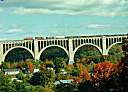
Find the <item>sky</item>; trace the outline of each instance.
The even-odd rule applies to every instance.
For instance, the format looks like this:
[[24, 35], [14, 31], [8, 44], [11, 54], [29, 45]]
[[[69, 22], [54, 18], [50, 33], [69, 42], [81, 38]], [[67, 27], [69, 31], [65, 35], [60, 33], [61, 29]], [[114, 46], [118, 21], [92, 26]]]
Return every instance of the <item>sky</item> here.
[[39, 36], [43, 37], [50, 36], [73, 36], [104, 35], [110, 35], [127, 34], [128, 32], [128, 0], [0, 0], [0, 40], [17, 40], [22, 39], [28, 37], [35, 37]]

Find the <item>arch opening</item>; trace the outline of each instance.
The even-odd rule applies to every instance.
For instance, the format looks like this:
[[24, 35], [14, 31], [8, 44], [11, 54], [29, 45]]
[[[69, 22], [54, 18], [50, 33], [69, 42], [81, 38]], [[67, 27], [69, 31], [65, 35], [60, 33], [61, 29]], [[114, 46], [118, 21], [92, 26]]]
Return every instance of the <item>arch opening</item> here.
[[44, 61], [41, 63], [45, 63], [46, 67], [50, 67], [54, 68], [55, 72], [57, 73], [61, 71], [61, 69], [63, 69], [67, 66], [69, 59], [67, 52], [62, 48], [57, 46], [50, 46], [48, 47], [44, 48], [46, 49], [42, 49], [41, 53], [40, 51], [40, 55], [39, 60]]
[[77, 62], [82, 62], [84, 64], [89, 64], [93, 61], [95, 63], [101, 62], [100, 61], [102, 55], [99, 49], [96, 47], [92, 45], [86, 44], [88, 45], [84, 45], [80, 47], [75, 51], [74, 56], [74, 61]]
[[33, 60], [34, 58], [34, 54], [28, 50], [24, 48], [20, 47], [16, 47], [14, 48], [13, 48], [9, 50], [6, 52], [5, 52], [4, 56], [3, 61], [8, 62], [16, 62], [25, 61], [29, 59]]
[[52, 60], [53, 61], [57, 58], [61, 58], [68, 59], [68, 55], [66, 51], [65, 53], [65, 50], [62, 48], [57, 46], [51, 46], [46, 48], [40, 52], [39, 60], [43, 61], [48, 60]]
[[108, 51], [108, 57], [109, 61], [113, 62], [114, 63], [120, 62], [121, 60], [124, 56], [124, 54], [122, 48], [122, 44], [121, 43], [117, 43], [117, 44], [112, 45], [110, 49]]

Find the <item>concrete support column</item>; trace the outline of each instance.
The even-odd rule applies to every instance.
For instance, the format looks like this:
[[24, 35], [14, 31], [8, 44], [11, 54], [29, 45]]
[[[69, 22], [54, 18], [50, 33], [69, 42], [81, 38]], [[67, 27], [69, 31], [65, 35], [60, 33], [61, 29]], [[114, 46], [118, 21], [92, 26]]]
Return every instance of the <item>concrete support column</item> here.
[[29, 50], [30, 48], [29, 49], [30, 43], [29, 45], [30, 41], [29, 40], [27, 43]]
[[2, 60], [3, 56], [3, 44], [0, 44], [0, 63], [1, 65], [3, 58]]
[[67, 40], [69, 41], [69, 64], [73, 64], [74, 62], [74, 57], [73, 50], [73, 46], [72, 39]]
[[31, 51], [32, 49], [33, 44], [32, 46], [32, 40], [31, 43]]
[[40, 50], [42, 49], [41, 46], [42, 48], [41, 40], [40, 42]]
[[104, 35], [102, 38], [102, 53], [103, 55], [107, 55], [108, 54], [106, 48], [106, 37]]
[[38, 40], [35, 39], [34, 42], [34, 54], [35, 58], [34, 56], [35, 60], [38, 60], [38, 53], [39, 55], [38, 46]]

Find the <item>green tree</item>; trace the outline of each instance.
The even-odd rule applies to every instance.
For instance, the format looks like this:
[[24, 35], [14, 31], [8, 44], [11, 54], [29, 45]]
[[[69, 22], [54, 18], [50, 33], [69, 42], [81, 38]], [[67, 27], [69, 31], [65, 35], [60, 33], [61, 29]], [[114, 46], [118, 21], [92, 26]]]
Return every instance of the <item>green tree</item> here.
[[55, 82], [55, 74], [53, 70], [49, 69], [44, 69], [46, 70], [41, 71], [41, 75], [42, 83], [41, 84], [44, 88], [45, 86], [52, 87], [54, 82]]
[[37, 72], [33, 74], [29, 81], [30, 83], [31, 84], [36, 86], [37, 85], [41, 85], [42, 81], [41, 76], [43, 75], [39, 72]]
[[54, 62], [53, 60], [55, 67], [54, 68], [56, 73], [59, 73], [61, 70], [62, 69], [66, 68], [67, 64], [66, 63], [67, 60], [61, 57], [57, 57], [55, 60]]
[[79, 76], [80, 73], [80, 69], [76, 68], [73, 68], [71, 74], [73, 76], [77, 76], [75, 77]]
[[121, 84], [120, 88], [122, 88], [121, 92], [122, 90], [122, 92], [126, 92], [128, 88], [128, 37], [124, 39], [123, 40], [122, 44], [123, 42], [122, 50], [123, 48], [123, 52], [125, 56], [122, 61], [124, 64], [123, 69], [119, 77], [122, 78], [120, 80]]
[[16, 92], [15, 87], [16, 86], [12, 83], [11, 82], [11, 77], [7, 76], [9, 75], [4, 75], [4, 73], [0, 71], [0, 92]]
[[23, 80], [25, 77], [23, 73], [21, 72], [17, 74], [16, 73], [16, 78], [20, 79], [18, 80]]
[[17, 92], [39, 92], [35, 89], [37, 88], [31, 85], [26, 81], [25, 80], [21, 82], [19, 82], [15, 80], [13, 83], [15, 84], [16, 88], [15, 87], [16, 91]]
[[118, 44], [114, 46], [109, 50], [108, 55], [109, 53], [108, 59], [109, 57], [109, 61], [116, 63], [121, 61], [122, 57], [124, 57], [123, 51], [122, 48], [122, 44]]

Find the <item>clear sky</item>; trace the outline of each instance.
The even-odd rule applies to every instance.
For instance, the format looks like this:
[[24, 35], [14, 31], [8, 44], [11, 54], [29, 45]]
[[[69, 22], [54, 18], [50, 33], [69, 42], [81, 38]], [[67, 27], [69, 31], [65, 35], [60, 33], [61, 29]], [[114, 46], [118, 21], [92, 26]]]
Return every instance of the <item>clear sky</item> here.
[[128, 0], [4, 0], [2, 1], [0, 0], [0, 40], [1, 40], [22, 39], [26, 37], [45, 36], [69, 36], [90, 35], [98, 35], [117, 34], [127, 34], [128, 32]]

